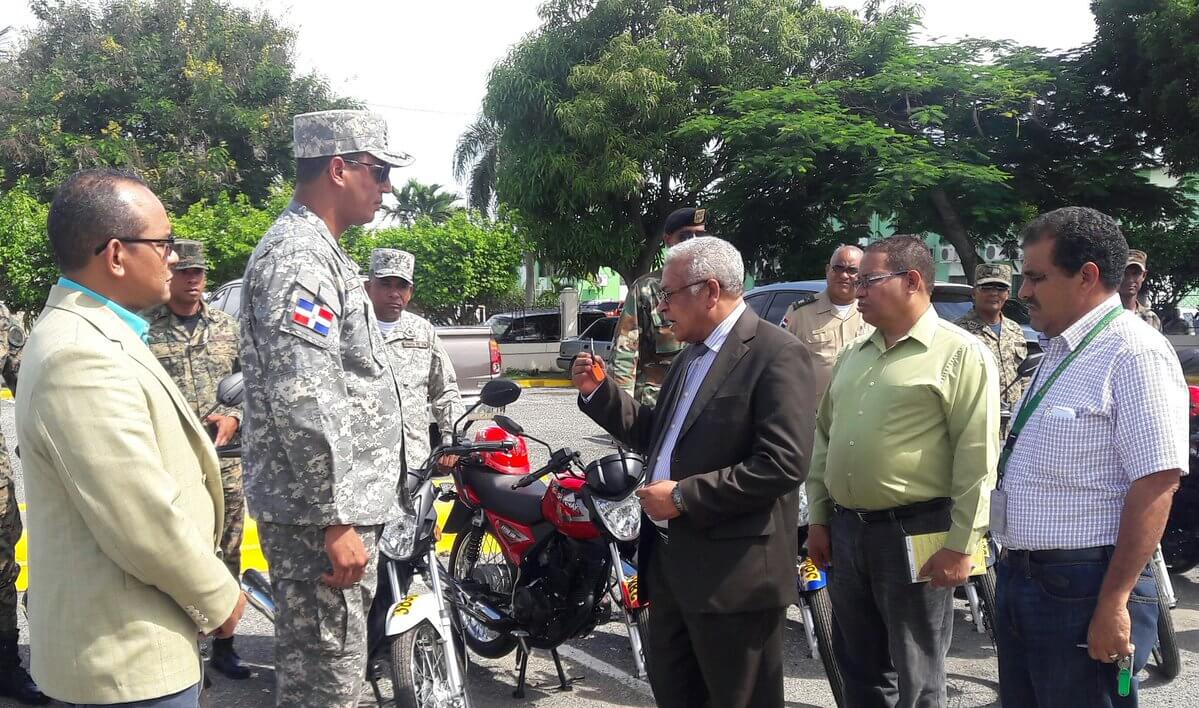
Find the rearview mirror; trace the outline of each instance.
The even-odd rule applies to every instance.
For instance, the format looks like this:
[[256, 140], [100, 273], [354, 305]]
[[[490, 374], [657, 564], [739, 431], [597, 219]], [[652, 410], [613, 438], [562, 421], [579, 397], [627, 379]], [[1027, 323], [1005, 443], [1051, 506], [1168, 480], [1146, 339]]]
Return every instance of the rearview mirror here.
[[1016, 375], [1020, 378], [1026, 378], [1032, 376], [1038, 369], [1044, 354], [1040, 352], [1036, 352], [1028, 355], [1018, 366]]
[[491, 418], [500, 428], [513, 435], [519, 436], [525, 433], [522, 426], [508, 416], [496, 414]]
[[479, 401], [484, 405], [494, 408], [504, 407], [516, 401], [521, 396], [521, 387], [513, 381], [505, 379], [494, 379], [485, 384], [480, 393]]
[[217, 398], [222, 405], [232, 407], [240, 406], [244, 398], [244, 384], [242, 372], [235, 372], [221, 379], [218, 385]]

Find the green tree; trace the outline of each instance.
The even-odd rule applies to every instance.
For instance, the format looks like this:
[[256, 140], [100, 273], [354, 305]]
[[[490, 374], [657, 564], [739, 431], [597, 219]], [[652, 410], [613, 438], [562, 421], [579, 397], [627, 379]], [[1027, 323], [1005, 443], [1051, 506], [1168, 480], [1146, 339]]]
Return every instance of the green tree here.
[[513, 48], [491, 74], [481, 117], [498, 128], [496, 183], [499, 202], [516, 208], [529, 219], [529, 234], [539, 256], [552, 261], [561, 272], [580, 276], [610, 265], [627, 281], [651, 269], [659, 253], [661, 222], [673, 208], [705, 202], [728, 167], [708, 137], [676, 130], [690, 118], [710, 114], [725, 90], [770, 86], [800, 73], [839, 76], [852, 64], [852, 50], [875, 30], [844, 9], [829, 9], [807, 0], [550, 0], [541, 8], [542, 28]]
[[21, 180], [13, 188], [0, 191], [0, 254], [0, 299], [13, 311], [23, 311], [29, 317], [36, 316], [42, 309], [51, 286], [58, 276], [58, 271], [50, 251], [45, 229], [49, 205], [40, 201], [31, 191], [26, 180]]
[[471, 124], [458, 140], [453, 157], [453, 174], [455, 179], [468, 185], [467, 200], [470, 207], [482, 213], [490, 213], [495, 201], [500, 142], [499, 127], [494, 121], [481, 115], [475, 122]]
[[1096, 23], [1096, 37], [1085, 56], [1097, 84], [1109, 89], [1113, 95], [1127, 99], [1131, 112], [1130, 132], [1142, 131], [1179, 175], [1199, 168], [1199, 102], [1196, 98], [1195, 78], [1199, 73], [1199, 54], [1193, 50], [1199, 43], [1199, 8], [1193, 0], [1091, 0]]
[[424, 184], [416, 179], [410, 179], [401, 189], [393, 189], [393, 196], [397, 203], [393, 205], [384, 204], [383, 210], [387, 218], [403, 225], [411, 226], [422, 217], [427, 218], [434, 223], [443, 223], [463, 209], [454, 205], [460, 197], [455, 193], [442, 191], [442, 184]]
[[436, 223], [426, 216], [419, 217], [410, 227], [394, 227], [375, 231], [355, 230], [343, 237], [342, 246], [367, 272], [371, 250], [375, 248], [398, 248], [415, 254], [415, 283], [414, 306], [437, 323], [467, 320], [475, 305], [504, 301], [517, 286], [517, 270], [525, 250], [521, 222], [516, 216], [502, 214], [498, 220], [490, 220], [473, 211], [457, 210], [444, 222]]
[[209, 262], [208, 285], [211, 289], [231, 280], [242, 277], [246, 264], [256, 245], [291, 200], [291, 188], [275, 187], [263, 208], [255, 207], [243, 193], [233, 196], [223, 192], [212, 204], [206, 201], [191, 205], [185, 212], [171, 220], [176, 237], [201, 241], [206, 244], [206, 254]]
[[263, 11], [238, 9], [224, 0], [155, 0], [148, 2], [33, 0], [30, 4], [38, 23], [11, 59], [0, 62], [0, 168], [8, 177], [0, 185], [10, 187], [18, 175], [30, 176], [29, 188], [45, 200], [65, 177], [83, 166], [112, 165], [138, 169], [171, 210], [182, 210], [203, 199], [215, 200], [226, 191], [246, 194], [253, 204], [267, 199], [272, 182], [294, 175], [291, 147], [291, 119], [295, 113], [351, 105], [333, 96], [319, 76], [298, 74], [294, 67], [294, 32]]
[[844, 237], [861, 236], [872, 214], [892, 214], [901, 232], [939, 232], [954, 245], [971, 280], [980, 243], [1011, 241], [1016, 230], [1037, 212], [1068, 204], [1093, 206], [1131, 224], [1157, 223], [1183, 214], [1186, 208], [1180, 192], [1152, 185], [1141, 172], [1153, 163], [1136, 140], [1122, 137], [1107, 120], [1120, 109], [1100, 88], [1088, 83], [1075, 55], [1055, 56], [1004, 42], [969, 40], [942, 45], [920, 45], [911, 40], [911, 25], [892, 23], [890, 40], [862, 57], [859, 73], [820, 82], [806, 76], [779, 87], [736, 92], [712, 115], [693, 118], [680, 133], [715, 136], [717, 155], [732, 167], [718, 191], [717, 209], [746, 205], [741, 216], [762, 257], [786, 271], [785, 255], [805, 243], [828, 245], [830, 216], [845, 226]]

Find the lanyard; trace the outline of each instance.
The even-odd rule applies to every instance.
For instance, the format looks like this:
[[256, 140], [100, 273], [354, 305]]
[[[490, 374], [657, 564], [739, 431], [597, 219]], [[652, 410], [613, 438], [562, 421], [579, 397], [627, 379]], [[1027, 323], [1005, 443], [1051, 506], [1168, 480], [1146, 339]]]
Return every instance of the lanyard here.
[[1086, 335], [1079, 344], [1055, 369], [1035, 393], [1025, 401], [1015, 417], [1006, 442], [1001, 454], [998, 467], [1001, 476], [1005, 470], [1007, 461], [1025, 424], [1038, 407], [1051, 387], [1065, 370], [1084, 349], [1113, 321], [1123, 312], [1123, 306], [1116, 306], [1103, 317]]

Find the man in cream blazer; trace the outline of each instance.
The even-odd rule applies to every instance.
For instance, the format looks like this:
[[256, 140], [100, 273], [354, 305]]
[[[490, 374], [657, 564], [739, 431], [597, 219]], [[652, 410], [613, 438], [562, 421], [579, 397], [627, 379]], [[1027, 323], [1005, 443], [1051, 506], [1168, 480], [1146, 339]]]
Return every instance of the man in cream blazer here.
[[61, 186], [50, 209], [47, 231], [62, 274], [27, 342], [15, 412], [28, 504], [32, 672], [47, 695], [72, 705], [131, 704], [174, 708], [198, 705], [202, 666], [197, 642], [201, 634], [230, 635], [244, 608], [244, 596], [216, 554], [224, 509], [220, 470], [213, 446], [193, 411], [143, 341], [147, 324], [133, 313], [166, 301], [174, 256], [169, 220], [160, 202], [139, 178], [108, 169], [79, 172]]

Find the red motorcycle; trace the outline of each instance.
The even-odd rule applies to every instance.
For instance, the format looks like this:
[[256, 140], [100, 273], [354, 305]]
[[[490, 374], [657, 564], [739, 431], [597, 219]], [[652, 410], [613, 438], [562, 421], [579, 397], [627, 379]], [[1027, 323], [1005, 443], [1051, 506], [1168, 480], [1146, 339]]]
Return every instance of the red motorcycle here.
[[[475, 443], [501, 443], [505, 451], [472, 453], [462, 458], [452, 471], [457, 495], [443, 531], [457, 534], [449, 557], [450, 601], [458, 612], [466, 646], [478, 655], [496, 659], [518, 650], [519, 674], [514, 696], [523, 699], [529, 653], [533, 648], [549, 650], [554, 658], [561, 690], [571, 689], [556, 648], [571, 639], [584, 636], [610, 617], [612, 603], [620, 608], [629, 634], [638, 675], [645, 676], [643, 644], [649, 608], [638, 601], [636, 570], [630, 561], [640, 529], [641, 508], [633, 493], [643, 480], [643, 458], [623, 450], [583, 465], [578, 453], [566, 448], [556, 450], [526, 433], [513, 419], [497, 414], [493, 424], [475, 433]], [[548, 464], [530, 472], [527, 440], [533, 440], [551, 450]]]

